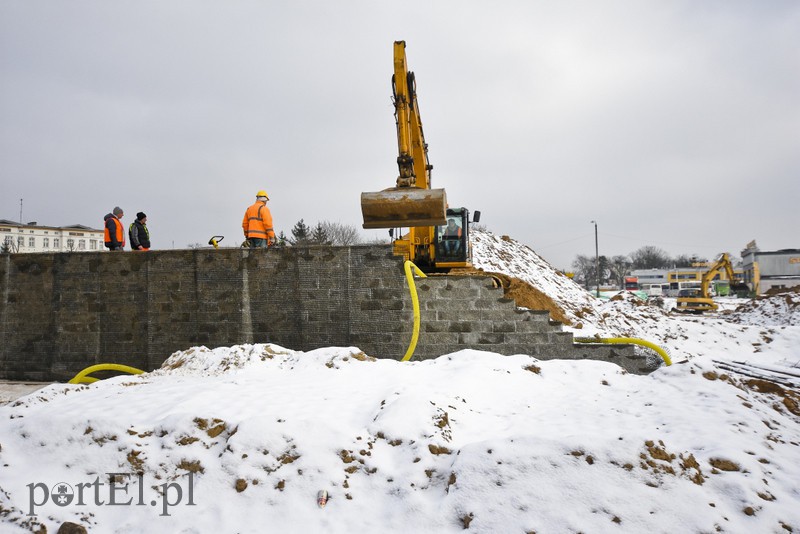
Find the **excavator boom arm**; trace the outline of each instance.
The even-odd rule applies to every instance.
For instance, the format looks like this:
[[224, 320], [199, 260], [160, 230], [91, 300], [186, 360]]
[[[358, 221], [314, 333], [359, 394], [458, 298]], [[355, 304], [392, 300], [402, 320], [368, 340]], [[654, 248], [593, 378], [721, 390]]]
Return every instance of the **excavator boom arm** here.
[[413, 181], [413, 157], [411, 153], [411, 129], [410, 125], [411, 105], [411, 95], [408, 89], [408, 72], [405, 53], [405, 43], [401, 41], [394, 43], [394, 72], [392, 80], [393, 88], [393, 101], [395, 108], [395, 114], [398, 144], [398, 164], [400, 172], [397, 185], [398, 187], [402, 186], [401, 179], [410, 180], [404, 185], [416, 185]]
[[[447, 201], [444, 189], [431, 189], [430, 172], [433, 167], [429, 164], [416, 95], [415, 78], [413, 72], [408, 71], [404, 41], [395, 41], [394, 46], [394, 72], [392, 80], [398, 147], [397, 161], [399, 172], [396, 182], [396, 187], [377, 192], [365, 192], [360, 195], [364, 228], [432, 227], [446, 224]], [[420, 242], [431, 240], [420, 237]]]
[[718, 273], [724, 269], [729, 280], [732, 285], [735, 283], [735, 277], [733, 267], [729, 257], [727, 253], [723, 253], [720, 257], [703, 276], [701, 282], [701, 293], [704, 298], [710, 298], [710, 293], [709, 288], [712, 280], [716, 277]]

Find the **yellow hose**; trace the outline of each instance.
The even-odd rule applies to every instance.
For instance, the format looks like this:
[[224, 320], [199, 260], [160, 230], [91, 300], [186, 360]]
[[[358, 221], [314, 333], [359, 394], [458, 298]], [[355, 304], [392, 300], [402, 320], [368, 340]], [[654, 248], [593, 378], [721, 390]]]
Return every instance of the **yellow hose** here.
[[418, 341], [420, 322], [420, 313], [418, 296], [412, 272], [412, 268], [414, 273], [423, 278], [427, 277], [411, 260], [406, 260], [404, 266], [405, 272], [412, 300], [414, 320], [412, 337], [408, 348], [404, 356], [401, 361], [408, 361], [413, 355]]
[[98, 364], [86, 368], [81, 371], [67, 383], [72, 384], [89, 384], [97, 381], [97, 378], [87, 376], [93, 372], [111, 370], [132, 374], [141, 374], [145, 372], [136, 368], [121, 364]]
[[661, 356], [667, 366], [672, 365], [671, 359], [665, 350], [651, 342], [645, 340], [634, 338], [600, 338], [587, 337], [583, 338], [574, 338], [573, 342], [580, 343], [590, 343], [613, 344], [634, 344], [646, 347], [652, 349]]

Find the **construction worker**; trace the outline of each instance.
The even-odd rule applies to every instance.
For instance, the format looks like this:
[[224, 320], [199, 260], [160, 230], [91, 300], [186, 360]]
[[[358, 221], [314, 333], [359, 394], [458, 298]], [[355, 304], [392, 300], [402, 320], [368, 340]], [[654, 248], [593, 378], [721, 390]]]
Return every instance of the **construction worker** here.
[[107, 214], [104, 218], [105, 222], [104, 239], [105, 246], [112, 251], [120, 251], [124, 249], [125, 243], [125, 232], [121, 220], [124, 215], [123, 210], [119, 207], [115, 207], [111, 213]]
[[132, 250], [146, 251], [150, 249], [150, 240], [149, 231], [146, 226], [147, 218], [146, 214], [138, 211], [136, 220], [129, 226], [129, 237]]
[[274, 244], [276, 239], [270, 209], [265, 205], [269, 199], [267, 193], [263, 190], [259, 190], [256, 195], [256, 202], [246, 209], [242, 224], [244, 235], [250, 247], [257, 248], [266, 248]]

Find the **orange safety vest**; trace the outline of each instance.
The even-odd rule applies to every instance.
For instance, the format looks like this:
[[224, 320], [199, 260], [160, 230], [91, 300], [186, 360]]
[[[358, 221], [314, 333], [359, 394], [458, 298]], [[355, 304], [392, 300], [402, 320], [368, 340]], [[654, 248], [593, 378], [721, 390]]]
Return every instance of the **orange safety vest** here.
[[257, 201], [246, 210], [242, 223], [242, 227], [247, 238], [253, 238], [262, 239], [275, 238], [271, 213], [265, 202]]
[[[116, 242], [124, 247], [126, 243], [122, 222], [115, 216], [109, 217], [113, 222], [115, 226], [115, 234]], [[107, 224], [104, 228], [104, 243], [111, 243], [112, 241]]]

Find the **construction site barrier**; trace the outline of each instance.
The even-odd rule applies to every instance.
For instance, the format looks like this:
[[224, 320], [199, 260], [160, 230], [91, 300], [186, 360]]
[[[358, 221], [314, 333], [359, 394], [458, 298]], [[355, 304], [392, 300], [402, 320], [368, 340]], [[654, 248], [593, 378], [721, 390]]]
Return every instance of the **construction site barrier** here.
[[586, 337], [584, 338], [574, 338], [573, 341], [577, 343], [584, 343], [589, 344], [593, 343], [604, 344], [633, 344], [643, 346], [651, 349], [657, 353], [663, 360], [667, 366], [672, 365], [671, 359], [666, 351], [654, 343], [644, 340], [636, 338], [600, 338]]
[[142, 374], [145, 372], [136, 368], [121, 364], [97, 364], [84, 369], [77, 374], [67, 383], [72, 384], [88, 384], [93, 383], [99, 380], [98, 378], [89, 376], [88, 375], [94, 372], [101, 371], [118, 371], [130, 374]]
[[412, 261], [408, 260], [404, 264], [404, 268], [412, 301], [413, 309], [413, 331], [411, 340], [408, 348], [404, 356], [401, 361], [408, 361], [413, 355], [418, 341], [420, 322], [420, 312], [418, 296], [412, 272], [423, 278], [427, 277]]

